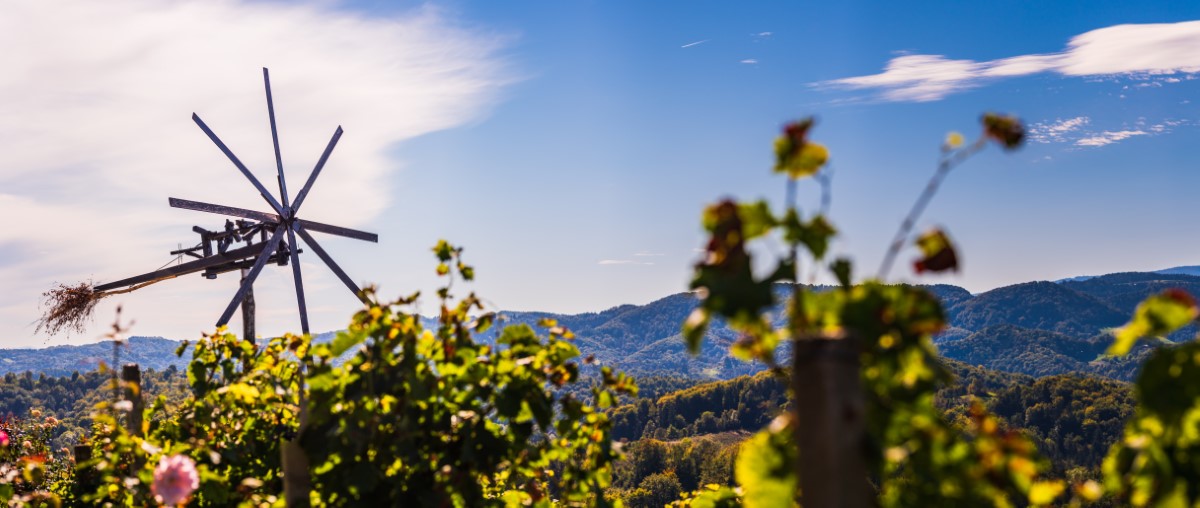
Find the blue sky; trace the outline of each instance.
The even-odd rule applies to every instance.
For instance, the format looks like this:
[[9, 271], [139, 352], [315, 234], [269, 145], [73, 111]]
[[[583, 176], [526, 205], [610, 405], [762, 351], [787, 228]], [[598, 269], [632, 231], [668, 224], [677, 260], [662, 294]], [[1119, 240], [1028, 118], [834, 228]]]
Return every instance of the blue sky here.
[[[270, 66], [289, 179], [298, 187], [336, 124], [347, 132], [310, 199], [311, 218], [379, 232], [379, 245], [332, 239], [324, 244], [356, 280], [378, 282], [386, 295], [435, 287], [429, 247], [441, 236], [461, 244], [480, 275], [474, 288], [502, 309], [578, 312], [648, 301], [683, 290], [702, 241], [698, 218], [703, 205], [724, 196], [782, 200], [783, 180], [770, 174], [772, 139], [785, 121], [814, 113], [820, 121], [812, 137], [831, 148], [834, 173], [832, 219], [843, 233], [833, 252], [855, 258], [861, 275], [873, 273], [895, 228], [934, 168], [940, 143], [949, 130], [976, 136], [979, 113], [990, 110], [1018, 114], [1030, 126], [1031, 142], [1014, 154], [990, 149], [956, 170], [917, 227], [944, 226], [958, 242], [964, 267], [957, 275], [917, 278], [904, 267], [892, 272], [897, 280], [959, 283], [975, 292], [1022, 281], [1200, 263], [1191, 211], [1197, 176], [1200, 74], [1200, 5], [1188, 2], [921, 3], [918, 9], [900, 3], [690, 2], [412, 2], [168, 4], [122, 1], [100, 14], [126, 29], [78, 41], [26, 44], [22, 55], [0, 57], [15, 72], [0, 83], [7, 96], [29, 90], [56, 123], [37, 124], [29, 138], [2, 146], [19, 154], [0, 170], [0, 208], [8, 217], [32, 209], [67, 221], [89, 210], [71, 244], [34, 226], [0, 233], [0, 274], [12, 289], [0, 302], [4, 346], [43, 344], [28, 325], [37, 315], [37, 294], [55, 281], [110, 280], [153, 269], [177, 243], [193, 242], [191, 225], [219, 226], [220, 219], [165, 208], [166, 195], [264, 209], [262, 201], [187, 119], [196, 110], [265, 181], [273, 170], [258, 67]], [[237, 286], [228, 276], [217, 281], [175, 280], [120, 297], [139, 334], [187, 338], [209, 328]], [[303, 264], [315, 330], [338, 328], [356, 303], [314, 259]], [[260, 330], [267, 334], [296, 329], [288, 270], [276, 268], [259, 279]], [[40, 115], [12, 101], [3, 104], [20, 120], [0, 124], [0, 133], [25, 133]], [[27, 6], [21, 24], [51, 26], [49, 14]], [[93, 340], [112, 311], [103, 307], [94, 332], [52, 342]], [[815, 184], [806, 184], [800, 195], [809, 211], [816, 208]], [[63, 123], [90, 125], [89, 130], [59, 132]], [[68, 30], [73, 19], [58, 20], [52, 30]], [[62, 253], [82, 243], [84, 254]]]

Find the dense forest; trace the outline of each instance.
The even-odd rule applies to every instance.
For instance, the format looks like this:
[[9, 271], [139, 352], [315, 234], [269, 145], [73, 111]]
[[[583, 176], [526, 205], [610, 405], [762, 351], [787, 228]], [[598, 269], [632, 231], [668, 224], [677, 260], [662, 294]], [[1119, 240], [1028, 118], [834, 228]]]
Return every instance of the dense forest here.
[[[734, 464], [740, 443], [784, 411], [789, 404], [784, 379], [770, 371], [751, 376], [700, 384], [656, 398], [643, 398], [612, 410], [614, 438], [626, 440], [626, 459], [618, 463], [614, 471], [614, 487], [610, 494], [623, 499], [631, 506], [661, 506], [660, 499], [676, 499], [678, 495], [710, 483], [731, 484]], [[1118, 439], [1135, 406], [1130, 385], [1119, 381], [1075, 374], [1055, 375], [1038, 378], [996, 371], [949, 360], [945, 363], [955, 375], [955, 382], [937, 392], [939, 404], [949, 415], [961, 414], [973, 399], [980, 399], [1008, 426], [1029, 436], [1053, 463], [1055, 476], [1074, 479], [1099, 477], [1099, 465], [1109, 447]], [[647, 387], [656, 385], [653, 379], [648, 379]]]
[[[34, 411], [44, 417], [55, 417], [59, 423], [53, 430], [53, 442], [55, 450], [77, 444], [92, 432], [92, 415], [99, 404], [112, 398], [112, 372], [95, 371], [75, 372], [68, 376], [48, 376], [43, 373], [36, 375], [29, 371], [20, 374], [11, 372], [4, 374], [0, 381], [0, 419], [27, 418]], [[176, 403], [187, 395], [186, 376], [172, 365], [161, 371], [150, 370], [142, 372], [142, 392], [150, 401], [162, 394], [169, 403]]]

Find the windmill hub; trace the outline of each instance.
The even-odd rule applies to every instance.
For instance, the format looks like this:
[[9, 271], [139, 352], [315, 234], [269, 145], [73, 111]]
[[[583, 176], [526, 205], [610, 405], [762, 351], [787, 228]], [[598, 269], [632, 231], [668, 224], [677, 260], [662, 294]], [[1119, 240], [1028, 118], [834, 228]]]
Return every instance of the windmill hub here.
[[[209, 231], [197, 226], [192, 229], [201, 236], [201, 242], [193, 247], [171, 252], [176, 255], [187, 255], [197, 259], [176, 266], [106, 284], [95, 286], [96, 291], [105, 291], [198, 272], [211, 279], [222, 273], [233, 270], [248, 269], [237, 292], [217, 322], [217, 327], [226, 325], [249, 291], [262, 268], [270, 261], [282, 266], [291, 263], [302, 330], [310, 333], [298, 254], [302, 252], [298, 247], [296, 236], [302, 238], [306, 244], [360, 300], [366, 301], [361, 290], [337, 264], [312, 236], [311, 231], [378, 243], [378, 236], [372, 233], [300, 219], [297, 213], [344, 131], [339, 125], [300, 191], [289, 201], [280, 151], [268, 70], [264, 67], [263, 72], [279, 188], [279, 199], [275, 197], [195, 113], [191, 118], [256, 189], [270, 208], [270, 213], [170, 197], [168, 202], [171, 207], [207, 212], [238, 218], [236, 222], [228, 219], [223, 231]], [[235, 242], [245, 242], [246, 246], [230, 249]]]

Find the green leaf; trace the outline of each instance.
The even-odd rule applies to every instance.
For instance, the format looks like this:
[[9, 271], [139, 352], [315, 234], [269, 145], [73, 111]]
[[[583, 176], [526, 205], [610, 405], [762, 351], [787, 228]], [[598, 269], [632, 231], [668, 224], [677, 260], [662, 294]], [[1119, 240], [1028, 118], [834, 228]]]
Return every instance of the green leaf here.
[[333, 357], [339, 357], [351, 348], [356, 346], [366, 340], [367, 336], [367, 332], [363, 328], [352, 332], [340, 332], [330, 344], [330, 352]]
[[692, 312], [682, 326], [682, 333], [690, 353], [694, 355], [699, 353], [704, 334], [708, 327], [711, 320], [711, 316], [708, 311], [703, 308], [696, 308]]
[[806, 223], [802, 222], [791, 211], [785, 221], [785, 240], [790, 243], [802, 243], [817, 260], [822, 259], [827, 252], [829, 243], [832, 237], [836, 235], [836, 229], [821, 215], [816, 215]]
[[753, 203], [739, 203], [737, 212], [742, 224], [742, 229], [743, 241], [749, 240], [763, 235], [767, 233], [779, 223], [771, 212], [769, 206], [765, 200], [761, 200]]
[[1200, 315], [1196, 300], [1185, 291], [1178, 289], [1170, 289], [1159, 294], [1151, 296], [1139, 304], [1135, 311], [1133, 319], [1114, 333], [1114, 341], [1106, 353], [1112, 355], [1121, 356], [1127, 354], [1139, 339], [1146, 337], [1162, 337], [1188, 324]]
[[830, 264], [830, 270], [833, 272], [839, 283], [844, 288], [848, 288], [851, 286], [852, 278], [852, 263], [845, 258], [838, 258]]
[[797, 487], [797, 479], [794, 473], [795, 447], [790, 438], [791, 426], [786, 426], [778, 432], [768, 430], [760, 431], [743, 444], [737, 457], [735, 468], [735, 478], [743, 490], [744, 506], [748, 508], [793, 506]]
[[454, 250], [453, 246], [443, 239], [439, 239], [437, 243], [432, 249], [439, 260], [444, 263], [450, 261]]
[[776, 139], [774, 147], [776, 158], [775, 172], [786, 173], [793, 179], [810, 176], [816, 173], [828, 160], [828, 150], [822, 145], [807, 140], [807, 133], [814, 123], [811, 117], [786, 126], [783, 134]]

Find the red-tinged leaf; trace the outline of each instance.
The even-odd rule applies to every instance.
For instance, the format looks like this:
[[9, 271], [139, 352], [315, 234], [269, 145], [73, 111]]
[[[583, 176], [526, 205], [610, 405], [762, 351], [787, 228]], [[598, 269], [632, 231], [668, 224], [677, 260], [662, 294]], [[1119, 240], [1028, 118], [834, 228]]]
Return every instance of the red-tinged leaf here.
[[922, 252], [923, 258], [914, 262], [914, 269], [919, 274], [926, 272], [940, 272], [950, 270], [957, 270], [959, 265], [956, 251], [951, 241], [944, 231], [940, 229], [933, 229], [923, 234], [916, 240], [916, 244]]
[[1025, 130], [1019, 119], [1014, 116], [991, 113], [986, 113], [982, 118], [985, 136], [996, 141], [1004, 148], [1010, 150], [1017, 148], [1022, 144], [1025, 134]]

